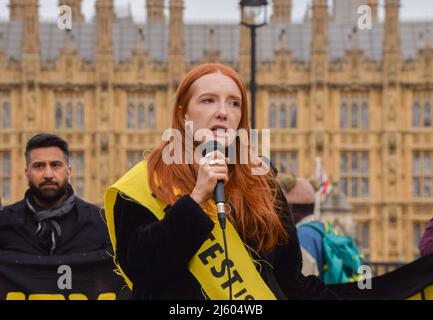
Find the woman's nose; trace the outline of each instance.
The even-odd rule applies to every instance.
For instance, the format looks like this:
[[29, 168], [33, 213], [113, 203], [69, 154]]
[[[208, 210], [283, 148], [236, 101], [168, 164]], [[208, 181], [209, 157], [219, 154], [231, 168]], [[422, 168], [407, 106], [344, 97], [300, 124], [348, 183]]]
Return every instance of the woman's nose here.
[[218, 106], [218, 115], [219, 117], [223, 117], [226, 118], [227, 116], [227, 107], [225, 103], [219, 103]]

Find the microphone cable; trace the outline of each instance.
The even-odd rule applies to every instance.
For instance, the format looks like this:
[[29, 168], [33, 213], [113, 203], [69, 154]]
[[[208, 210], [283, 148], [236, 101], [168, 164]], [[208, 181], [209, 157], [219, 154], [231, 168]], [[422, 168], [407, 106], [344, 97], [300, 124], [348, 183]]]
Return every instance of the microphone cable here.
[[218, 218], [222, 232], [223, 238], [223, 242], [225, 255], [225, 259], [228, 272], [229, 294], [229, 301], [233, 300], [232, 293], [232, 289], [231, 272], [229, 263], [228, 252], [226, 234], [226, 220], [225, 203], [222, 201], [217, 203]]

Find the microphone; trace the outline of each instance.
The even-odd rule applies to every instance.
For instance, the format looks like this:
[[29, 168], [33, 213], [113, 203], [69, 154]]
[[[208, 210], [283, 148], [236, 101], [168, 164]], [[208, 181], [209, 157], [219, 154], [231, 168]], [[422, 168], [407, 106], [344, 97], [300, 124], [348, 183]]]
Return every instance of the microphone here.
[[[225, 256], [225, 261], [227, 268], [228, 273], [229, 293], [229, 300], [233, 300], [233, 293], [231, 277], [231, 273], [228, 252], [226, 234], [226, 222], [225, 201], [224, 184], [223, 180], [218, 180], [214, 190], [214, 200], [216, 204], [217, 208], [218, 218], [222, 231]], [[217, 150], [218, 151], [225, 155], [225, 149], [222, 144], [215, 140], [206, 142], [203, 146], [202, 153], [203, 157], [212, 152]]]
[[[226, 222], [225, 201], [224, 184], [223, 180], [218, 180], [214, 190], [214, 200], [217, 206], [218, 219], [222, 229], [226, 229]], [[205, 143], [203, 147], [202, 154], [204, 156], [208, 155], [207, 154], [217, 150], [223, 154], [225, 154], [225, 149], [222, 144], [215, 140], [213, 140]]]

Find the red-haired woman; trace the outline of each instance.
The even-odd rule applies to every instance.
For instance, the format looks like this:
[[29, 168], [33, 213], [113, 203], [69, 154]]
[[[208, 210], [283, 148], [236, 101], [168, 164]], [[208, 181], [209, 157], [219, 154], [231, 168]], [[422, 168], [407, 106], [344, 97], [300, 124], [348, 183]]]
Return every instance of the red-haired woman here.
[[[257, 165], [251, 162], [229, 161], [220, 151], [216, 151], [199, 160], [168, 163], [164, 159], [164, 153], [171, 141], [165, 141], [146, 158], [106, 191], [105, 205], [107, 221], [119, 268], [133, 292], [133, 297], [139, 299], [229, 299], [275, 299], [314, 298], [323, 299], [335, 297], [317, 277], [304, 277], [301, 273], [302, 264], [300, 249], [295, 228], [285, 199], [277, 184], [275, 174], [271, 171], [264, 175], [251, 174]], [[229, 130], [236, 131], [241, 129], [249, 131], [246, 88], [239, 75], [232, 68], [219, 64], [202, 64], [192, 69], [182, 80], [177, 90], [173, 112], [172, 128], [181, 134], [184, 147], [189, 131], [193, 136], [199, 130], [208, 129], [208, 139], [216, 139], [226, 148], [236, 143], [236, 157], [240, 156], [241, 141], [238, 136], [228, 134]], [[224, 180], [226, 201], [229, 210], [227, 228], [228, 260], [226, 259], [221, 229], [216, 218], [215, 202], [211, 199], [217, 180]], [[184, 161], [186, 148], [180, 148]], [[187, 129], [185, 123], [193, 124]]]

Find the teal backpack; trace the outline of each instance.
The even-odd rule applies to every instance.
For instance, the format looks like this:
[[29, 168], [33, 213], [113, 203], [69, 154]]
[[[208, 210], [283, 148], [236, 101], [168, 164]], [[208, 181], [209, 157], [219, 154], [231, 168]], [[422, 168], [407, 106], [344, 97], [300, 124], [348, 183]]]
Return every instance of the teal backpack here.
[[315, 222], [302, 223], [302, 226], [307, 226], [314, 229], [322, 235], [323, 243], [323, 255], [324, 259], [323, 274], [323, 281], [327, 284], [338, 284], [356, 281], [359, 280], [358, 269], [361, 265], [361, 255], [356, 245], [350, 236], [345, 236], [337, 235], [332, 225], [326, 222], [325, 223], [325, 231]]

